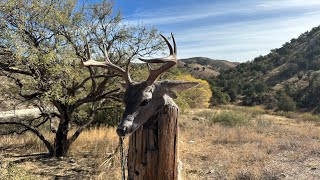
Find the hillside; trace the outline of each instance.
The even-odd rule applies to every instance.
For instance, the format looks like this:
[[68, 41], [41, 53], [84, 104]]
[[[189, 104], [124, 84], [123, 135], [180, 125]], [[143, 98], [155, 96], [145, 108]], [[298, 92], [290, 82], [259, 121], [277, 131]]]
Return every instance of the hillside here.
[[265, 56], [260, 56], [251, 61], [239, 65], [232, 69], [224, 71], [214, 82], [216, 86], [220, 87], [222, 92], [227, 93], [230, 97], [231, 101], [241, 100], [243, 104], [247, 105], [264, 104], [272, 108], [283, 96], [290, 100], [292, 99], [298, 108], [306, 108], [310, 110], [320, 110], [318, 103], [320, 99], [320, 91], [319, 93], [320, 84], [320, 26], [318, 26], [309, 31], [302, 34], [297, 38], [285, 43], [281, 48], [271, 50], [269, 54]]
[[240, 63], [235, 62], [231, 62], [224, 60], [220, 60], [212, 59], [204, 57], [191, 57], [193, 58], [181, 59], [178, 62], [178, 67], [186, 70], [195, 77], [198, 78], [207, 79], [211, 77], [219, 75], [220, 71], [229, 69], [234, 67]]

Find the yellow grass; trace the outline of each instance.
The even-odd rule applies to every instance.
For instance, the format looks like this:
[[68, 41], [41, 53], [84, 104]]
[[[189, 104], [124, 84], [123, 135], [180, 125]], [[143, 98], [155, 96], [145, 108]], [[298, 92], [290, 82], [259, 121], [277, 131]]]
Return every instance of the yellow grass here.
[[[251, 113], [252, 121], [249, 125], [237, 127], [226, 127], [219, 124], [210, 125], [205, 121], [199, 121], [192, 117], [196, 114], [202, 113], [198, 111], [182, 116], [181, 120], [180, 143], [180, 158], [185, 162], [184, 171], [184, 176], [190, 179], [270, 179], [286, 177], [296, 179], [311, 179], [320, 178], [320, 175], [314, 175], [314, 168], [320, 168], [320, 158], [316, 159], [319, 152], [320, 144], [320, 128], [311, 122], [298, 121], [290, 119], [260, 113], [257, 115]], [[221, 109], [216, 110], [204, 110], [205, 115], [210, 111], [214, 114], [220, 113], [227, 110]], [[245, 111], [249, 114], [252, 109], [248, 109]], [[227, 108], [228, 112], [232, 108]], [[239, 111], [240, 108], [233, 111]], [[311, 168], [309, 162], [312, 162]]]
[[[304, 179], [320, 179], [320, 127], [314, 121], [304, 121], [266, 114], [258, 107], [253, 108], [235, 107], [221, 107], [215, 110], [209, 109], [188, 111], [180, 115], [179, 122], [179, 156], [182, 163], [182, 171], [185, 179]], [[71, 147], [68, 157], [61, 159], [50, 159], [30, 160], [14, 164], [11, 169], [26, 172], [22, 176], [34, 179], [52, 179], [62, 177], [73, 179], [120, 179], [120, 164], [119, 153], [114, 151], [118, 145], [118, 139], [114, 128], [96, 127], [84, 131]], [[0, 161], [10, 161], [17, 160], [7, 154], [27, 154], [46, 151], [45, 147], [31, 134], [27, 133], [22, 136], [6, 136], [0, 138], [0, 147], [10, 147], [9, 149], [0, 151]], [[241, 126], [227, 126], [210, 122], [210, 118], [226, 111], [243, 112], [250, 119], [249, 123]], [[48, 133], [45, 136], [53, 138], [52, 134]], [[115, 156], [108, 159], [114, 152]]]
[[[71, 146], [68, 157], [58, 159], [54, 158], [49, 161], [56, 163], [54, 167], [48, 167], [50, 163], [43, 162], [39, 163], [35, 166], [35, 163], [23, 163], [17, 166], [12, 166], [6, 165], [9, 169], [5, 172], [2, 173], [8, 175], [8, 171], [19, 169], [20, 172], [23, 169], [32, 172], [26, 176], [25, 174], [23, 179], [27, 179], [31, 176], [34, 179], [51, 179], [54, 177], [61, 177], [66, 176], [75, 178], [76, 171], [83, 171], [83, 177], [93, 179], [118, 179], [120, 176], [120, 164], [118, 153], [114, 151], [118, 145], [118, 138], [115, 132], [115, 128], [99, 127], [94, 127], [88, 129], [82, 133], [79, 137]], [[0, 152], [0, 159], [4, 157], [12, 157], [7, 159], [12, 160], [16, 160], [19, 158], [11, 158], [18, 155], [22, 155], [47, 152], [46, 148], [40, 140], [31, 133], [26, 133], [21, 136], [10, 135], [1, 137], [0, 142], [1, 151]], [[49, 133], [43, 133], [47, 138], [53, 140], [55, 134]], [[74, 168], [75, 172], [73, 173], [66, 173], [61, 171], [62, 167], [65, 171]], [[32, 176], [42, 171], [47, 172], [48, 175], [44, 176], [40, 175]], [[76, 162], [76, 165], [70, 162], [71, 160]], [[75, 130], [70, 130], [71, 135]], [[35, 173], [34, 168], [38, 168]], [[0, 176], [1, 178], [1, 170], [0, 172]]]
[[[82, 133], [78, 139], [78, 140], [73, 143], [71, 147], [70, 156], [78, 157], [81, 156], [83, 157], [82, 161], [87, 161], [90, 159], [92, 162], [91, 168], [92, 166], [96, 171], [96, 179], [118, 179], [120, 176], [120, 162], [119, 153], [115, 152], [116, 148], [119, 144], [118, 137], [115, 132], [115, 128], [98, 127], [94, 127], [87, 130]], [[107, 158], [111, 156], [113, 158]]]

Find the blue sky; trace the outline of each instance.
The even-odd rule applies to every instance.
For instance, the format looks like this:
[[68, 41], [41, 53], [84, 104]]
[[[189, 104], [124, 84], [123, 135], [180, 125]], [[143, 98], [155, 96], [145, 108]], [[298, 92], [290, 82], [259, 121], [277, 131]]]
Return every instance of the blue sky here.
[[[125, 20], [130, 23], [143, 23], [143, 24], [157, 27], [163, 34], [168, 35], [173, 31], [178, 45], [178, 57], [183, 58], [201, 56], [217, 59], [222, 59], [241, 62], [251, 60], [260, 55], [267, 55], [271, 49], [281, 47], [281, 45], [293, 38], [297, 37], [302, 33], [316, 26], [320, 25], [320, 0], [219, 0], [159, 0], [155, 1], [139, 0], [115, 0], [115, 6], [123, 12]], [[83, 0], [88, 2], [93, 0]]]

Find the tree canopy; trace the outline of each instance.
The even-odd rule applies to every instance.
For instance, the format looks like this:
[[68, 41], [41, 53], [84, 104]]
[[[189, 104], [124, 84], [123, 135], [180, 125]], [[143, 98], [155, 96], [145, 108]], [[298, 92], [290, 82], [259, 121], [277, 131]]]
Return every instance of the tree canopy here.
[[[69, 146], [94, 119], [95, 112], [109, 107], [112, 103], [120, 101], [121, 92], [114, 82], [119, 81], [119, 77], [110, 71], [93, 68], [85, 68], [81, 66], [81, 61], [86, 61], [88, 58], [85, 52], [85, 46], [89, 44], [94, 59], [103, 60], [102, 51], [104, 46], [109, 53], [109, 57], [113, 63], [122, 66], [126, 66], [138, 56], [151, 55], [164, 47], [158, 36], [158, 31], [154, 28], [141, 25], [125, 24], [120, 12], [114, 11], [112, 2], [104, 1], [100, 3], [88, 4], [81, 6], [74, 0], [54, 0], [50, 1], [28, 0], [2, 0], [0, 4], [0, 75], [9, 80], [8, 84], [1, 92], [1, 96], [13, 101], [17, 104], [23, 104], [38, 107], [41, 113], [36, 119], [22, 120], [18, 119], [1, 121], [2, 124], [14, 122], [21, 127], [17, 131], [30, 130], [39, 134], [38, 127], [55, 117], [60, 120], [56, 134], [55, 143], [51, 143], [42, 137], [52, 155], [60, 156], [67, 153]], [[69, 126], [74, 122], [81, 126], [68, 138]]]

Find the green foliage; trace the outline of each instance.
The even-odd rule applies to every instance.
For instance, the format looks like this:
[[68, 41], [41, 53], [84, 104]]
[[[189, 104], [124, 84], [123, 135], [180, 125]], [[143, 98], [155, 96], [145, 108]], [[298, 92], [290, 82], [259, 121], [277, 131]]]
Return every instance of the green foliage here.
[[103, 109], [99, 110], [96, 114], [94, 118], [95, 119], [93, 123], [93, 124], [98, 125], [103, 125], [114, 126], [118, 125], [119, 121], [124, 110], [124, 108], [119, 105], [114, 104], [116, 105]]
[[249, 116], [248, 118], [246, 114], [240, 112], [230, 111], [223, 111], [221, 112], [216, 114], [209, 119], [211, 123], [217, 123], [228, 126], [240, 126], [247, 125], [249, 122]]
[[301, 119], [307, 121], [309, 121], [320, 122], [320, 115], [318, 114], [304, 113], [302, 114], [301, 115]]
[[246, 125], [250, 122], [249, 121], [248, 117], [244, 114], [236, 112], [222, 112], [218, 114], [212, 119], [213, 124], [214, 123], [218, 123], [229, 126], [239, 126]]
[[316, 107], [316, 109], [319, 105], [320, 97], [320, 90], [319, 92], [320, 84], [320, 71], [315, 71], [311, 73], [309, 77], [309, 86], [307, 87], [307, 91], [305, 97], [305, 103], [309, 103], [307, 104], [312, 107]]
[[295, 111], [296, 109], [296, 104], [294, 100], [284, 92], [283, 91], [279, 91], [277, 94], [277, 98], [278, 102], [277, 105], [277, 110], [282, 111], [288, 112], [291, 111]]
[[306, 121], [320, 122], [320, 115], [318, 114], [314, 114], [306, 112], [307, 113], [292, 112], [278, 111], [277, 110], [276, 115], [281, 116], [282, 116], [292, 119]]
[[224, 92], [222, 92], [221, 88], [215, 86], [211, 86], [212, 93], [212, 97], [210, 101], [211, 103], [211, 105], [218, 105], [225, 104], [229, 103], [231, 99], [230, 98], [228, 94]]
[[211, 123], [218, 123], [227, 126], [239, 126], [248, 125], [250, 122], [250, 117], [245, 114], [244, 113], [232, 110], [223, 110], [218, 112], [211, 110], [205, 110], [203, 111], [197, 112], [195, 115], [199, 117], [201, 117], [207, 120]]
[[196, 116], [201, 117], [203, 118], [208, 119], [212, 118], [215, 114], [215, 112], [213, 110], [209, 109], [207, 110], [203, 110], [195, 113]]
[[[123, 67], [139, 55], [152, 55], [163, 48], [165, 43], [160, 40], [158, 31], [154, 28], [141, 25], [126, 24], [123, 20], [120, 12], [113, 12], [113, 3], [109, 1], [102, 1], [98, 3], [89, 3], [84, 6], [77, 6], [77, 0], [53, 0], [49, 3], [45, 1], [33, 0], [20, 0], [16, 1], [4, 0], [0, 2], [0, 76], [5, 77], [9, 82], [7, 87], [0, 91], [17, 104], [21, 103], [38, 107], [43, 111], [41, 120], [45, 121], [54, 116], [61, 119], [60, 123], [66, 123], [58, 127], [65, 129], [57, 132], [61, 133], [58, 137], [69, 136], [66, 127], [72, 123], [82, 125], [78, 130], [82, 130], [93, 120], [102, 121], [102, 116], [111, 113], [105, 108], [114, 107], [121, 98], [122, 93], [115, 84], [121, 79], [112, 72], [105, 69], [83, 67], [81, 61], [87, 61], [89, 57], [85, 47], [89, 46], [92, 58], [99, 61], [104, 59], [104, 47], [108, 50], [110, 60], [117, 65]], [[64, 144], [68, 146], [78, 137], [78, 133], [74, 133]], [[114, 118], [108, 115], [109, 123], [114, 124]], [[93, 117], [97, 110], [97, 117]]]
[[225, 106], [220, 106], [224, 109], [225, 109], [236, 112], [241, 113], [243, 113], [254, 118], [260, 115], [265, 114], [267, 113], [265, 109], [263, 107], [259, 106], [255, 106], [249, 107], [241, 106], [227, 105], [223, 105]]
[[[227, 93], [230, 98], [231, 102], [236, 102], [241, 101], [243, 105], [256, 105], [263, 104], [270, 109], [274, 109], [276, 96], [276, 91], [281, 90], [286, 92], [295, 102], [298, 108], [307, 108], [315, 111], [320, 110], [319, 103], [320, 99], [319, 88], [320, 88], [316, 74], [310, 73], [310, 71], [317, 72], [320, 67], [320, 38], [319, 34], [320, 30], [320, 26], [313, 28], [310, 32], [306, 32], [300, 35], [298, 39], [293, 39], [289, 42], [285, 43], [281, 48], [272, 50], [268, 55], [258, 57], [253, 60], [238, 65], [234, 68], [222, 71], [218, 77], [213, 79], [214, 83], [209, 83], [215, 87], [211, 89], [220, 96], [222, 94], [216, 90], [221, 90], [222, 93]], [[283, 108], [295, 109], [294, 104], [289, 98], [285, 97], [281, 102], [286, 101], [290, 104], [290, 107]], [[213, 103], [220, 103], [219, 100], [214, 100]]]
[[287, 112], [282, 110], [278, 110], [280, 111], [276, 111], [276, 115], [286, 117], [291, 119], [295, 119], [297, 116], [296, 112], [292, 112], [292, 111]]

